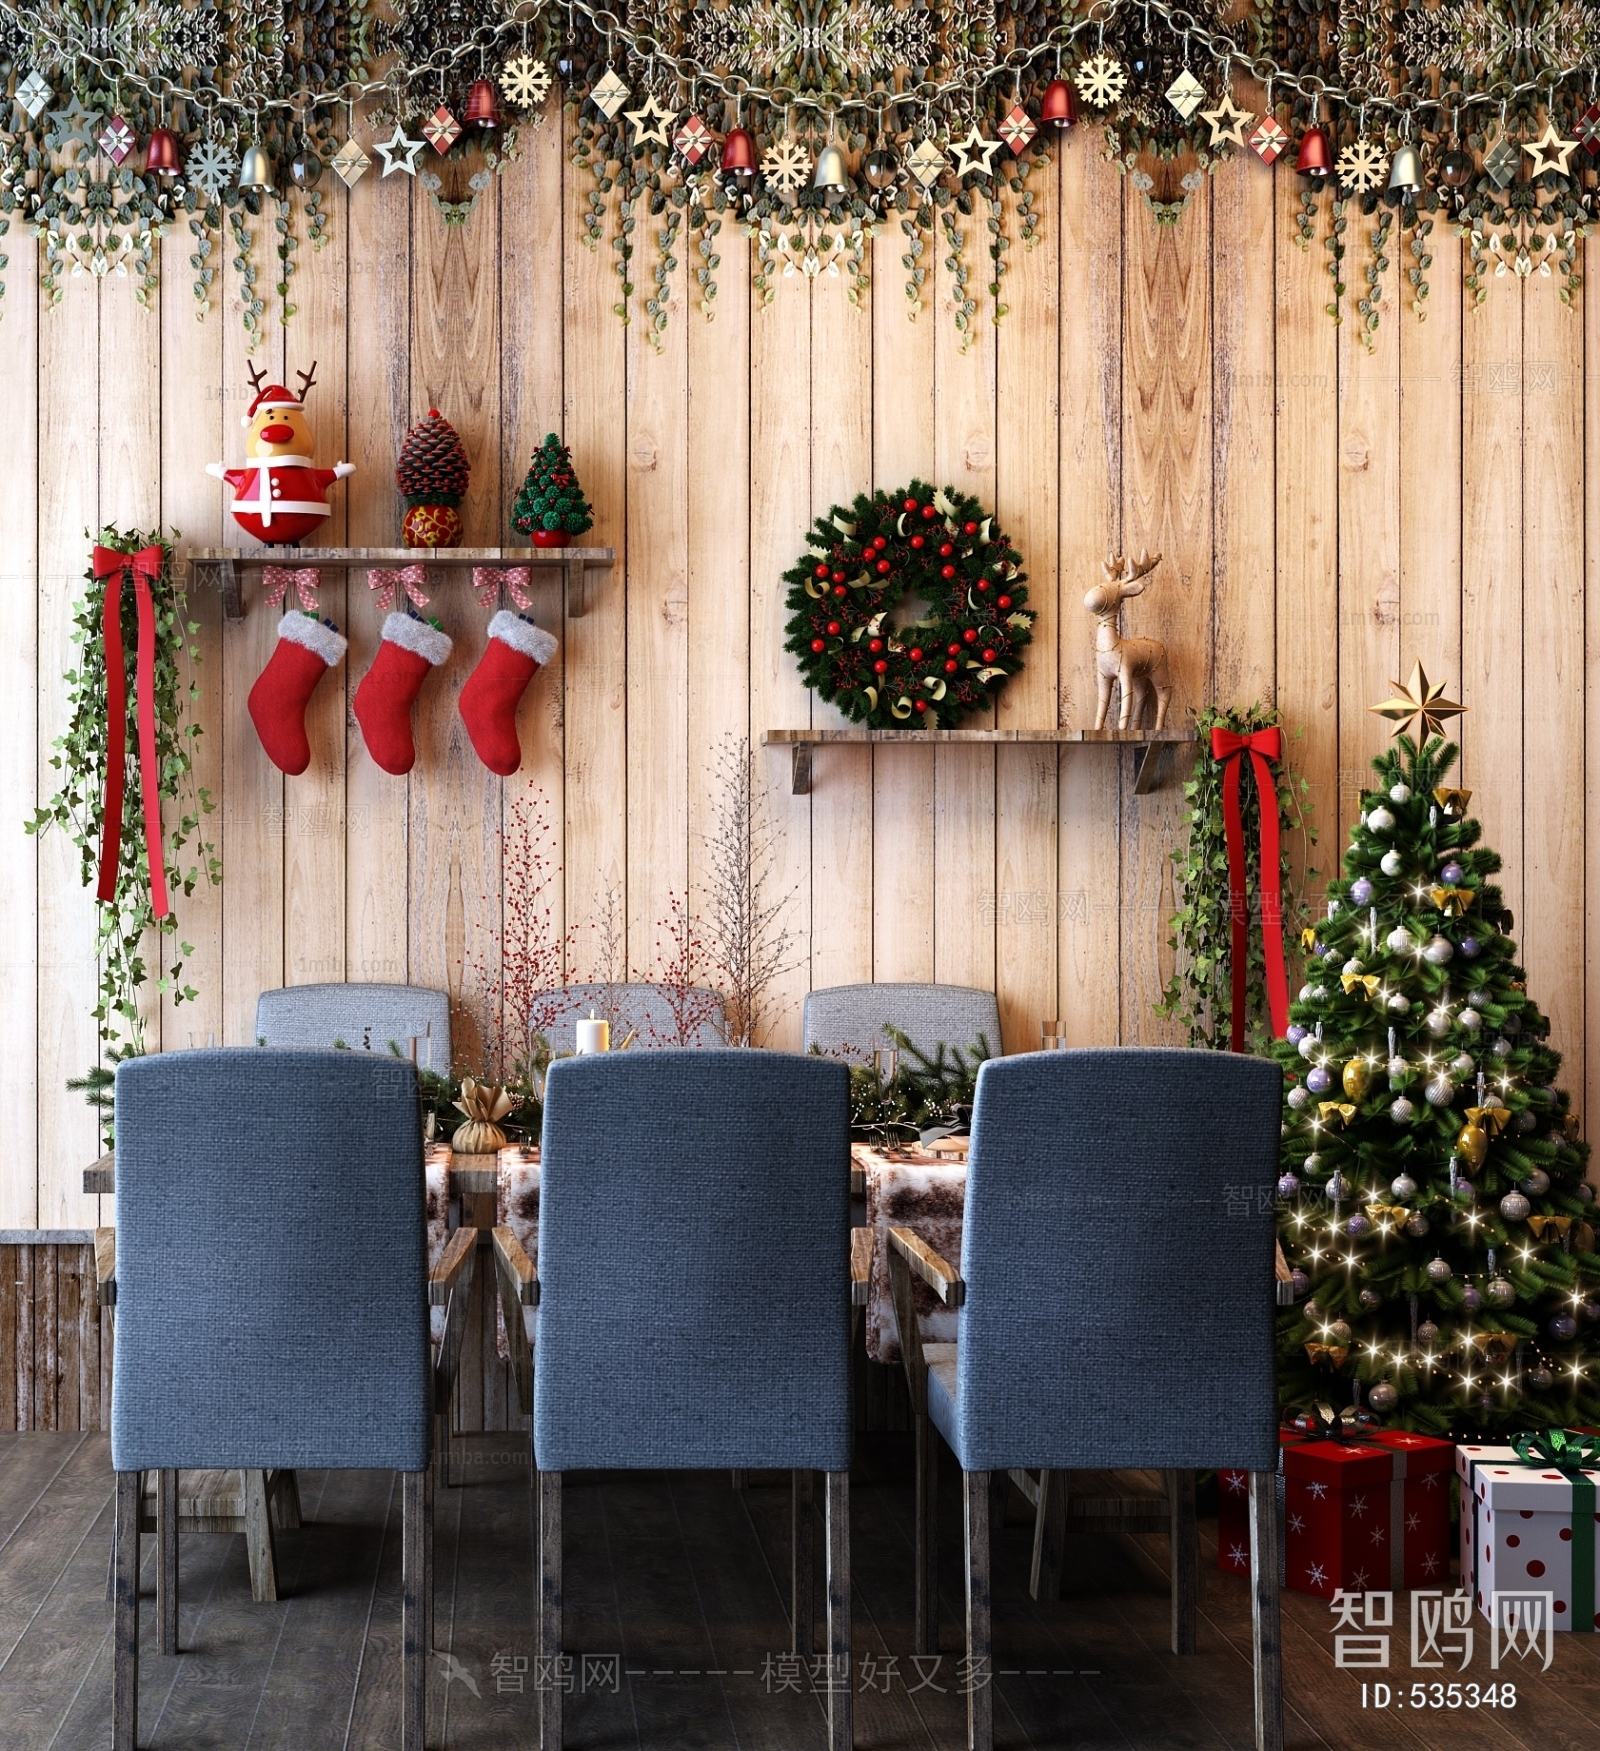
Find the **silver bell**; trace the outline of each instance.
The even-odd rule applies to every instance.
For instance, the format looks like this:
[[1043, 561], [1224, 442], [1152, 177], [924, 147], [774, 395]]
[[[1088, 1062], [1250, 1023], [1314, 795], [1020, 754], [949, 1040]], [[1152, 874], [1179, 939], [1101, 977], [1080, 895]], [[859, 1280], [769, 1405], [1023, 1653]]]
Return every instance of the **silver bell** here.
[[817, 158], [813, 183], [814, 189], [835, 193], [844, 191], [848, 185], [848, 169], [843, 152], [838, 145], [830, 141], [824, 145]]
[[1422, 183], [1422, 169], [1419, 155], [1415, 146], [1409, 142], [1402, 142], [1396, 150], [1392, 160], [1388, 185], [1389, 191], [1406, 195], [1413, 195], [1421, 191]]
[[240, 163], [238, 186], [241, 190], [257, 190], [271, 192], [273, 188], [273, 174], [271, 162], [264, 148], [254, 143], [244, 151]]

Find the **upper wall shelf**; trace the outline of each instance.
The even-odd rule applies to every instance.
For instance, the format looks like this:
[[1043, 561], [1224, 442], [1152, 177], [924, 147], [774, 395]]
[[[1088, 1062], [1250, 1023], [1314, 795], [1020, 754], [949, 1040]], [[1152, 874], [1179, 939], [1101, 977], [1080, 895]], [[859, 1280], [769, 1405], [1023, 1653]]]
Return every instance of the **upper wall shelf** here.
[[267, 566], [396, 567], [418, 563], [430, 569], [460, 569], [482, 565], [519, 566], [542, 569], [560, 568], [564, 572], [568, 590], [567, 611], [571, 618], [581, 617], [586, 610], [586, 573], [611, 569], [616, 556], [610, 547], [420, 548], [315, 548], [311, 547], [249, 548], [218, 547], [189, 549], [192, 587], [215, 587], [221, 592], [224, 618], [234, 620], [244, 618], [240, 573], [242, 568]]
[[792, 793], [808, 794], [812, 785], [812, 756], [814, 748], [832, 745], [869, 745], [882, 744], [998, 746], [1020, 744], [1071, 746], [1094, 745], [1125, 745], [1140, 748], [1142, 753], [1135, 779], [1135, 794], [1144, 796], [1158, 787], [1159, 759], [1168, 745], [1195, 742], [1194, 732], [1182, 729], [1142, 730], [882, 730], [855, 728], [767, 730], [762, 738], [766, 746], [789, 746], [792, 759]]

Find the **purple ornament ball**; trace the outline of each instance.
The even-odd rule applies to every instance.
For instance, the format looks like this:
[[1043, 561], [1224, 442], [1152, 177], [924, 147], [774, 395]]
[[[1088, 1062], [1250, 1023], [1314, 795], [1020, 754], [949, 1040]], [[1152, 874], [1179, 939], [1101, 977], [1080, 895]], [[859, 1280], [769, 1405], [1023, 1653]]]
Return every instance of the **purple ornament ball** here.
[[1309, 1073], [1306, 1080], [1306, 1086], [1313, 1094], [1321, 1094], [1327, 1092], [1332, 1085], [1332, 1077], [1327, 1070], [1319, 1066], [1312, 1069]]
[[1306, 1272], [1297, 1268], [1291, 1272], [1291, 1284], [1294, 1294], [1297, 1300], [1308, 1292], [1310, 1280]]
[[1287, 1028], [1285, 1037], [1290, 1044], [1296, 1046], [1307, 1036], [1308, 1030], [1303, 1026], [1297, 1023], [1291, 1025]]
[[1471, 959], [1476, 957], [1481, 951], [1481, 945], [1475, 937], [1469, 936], [1462, 939], [1458, 946], [1460, 953], [1466, 958]]
[[1278, 1196], [1287, 1199], [1293, 1197], [1299, 1192], [1301, 1183], [1298, 1177], [1292, 1173], [1285, 1173], [1280, 1177], [1277, 1187]]
[[1370, 1227], [1369, 1219], [1363, 1214], [1357, 1213], [1349, 1218], [1346, 1225], [1347, 1231], [1351, 1236], [1358, 1236], [1364, 1234]]
[[1445, 863], [1440, 872], [1442, 883], [1453, 886], [1459, 884], [1465, 872], [1459, 863], [1452, 859]]
[[1463, 1308], [1468, 1312], [1476, 1312], [1482, 1307], [1482, 1297], [1478, 1290], [1470, 1284], [1463, 1289]]
[[1576, 1321], [1570, 1315], [1562, 1314], [1549, 1319], [1548, 1327], [1550, 1334], [1558, 1340], [1567, 1341], [1576, 1336], [1577, 1326]]
[[1367, 877], [1360, 877], [1353, 883], [1350, 892], [1350, 897], [1353, 903], [1359, 906], [1366, 906], [1370, 904], [1375, 892], [1372, 882]]

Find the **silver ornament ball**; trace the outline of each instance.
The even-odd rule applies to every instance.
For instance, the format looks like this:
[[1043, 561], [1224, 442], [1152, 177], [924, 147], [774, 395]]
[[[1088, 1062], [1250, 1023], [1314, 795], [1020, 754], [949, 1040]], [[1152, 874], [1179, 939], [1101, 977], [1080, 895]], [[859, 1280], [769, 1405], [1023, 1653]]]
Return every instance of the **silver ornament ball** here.
[[1395, 825], [1395, 817], [1388, 809], [1381, 806], [1369, 811], [1366, 818], [1366, 825], [1372, 831], [1378, 833], [1386, 833]]
[[1436, 1107], [1446, 1107], [1452, 1104], [1456, 1090], [1453, 1082], [1446, 1077], [1441, 1076], [1431, 1079], [1425, 1088], [1425, 1098], [1430, 1105]]
[[1384, 874], [1392, 877], [1400, 874], [1403, 867], [1403, 861], [1398, 851], [1392, 849], [1385, 853], [1380, 862], [1380, 868]]
[[1417, 1328], [1417, 1339], [1424, 1344], [1431, 1345], [1439, 1338], [1439, 1328], [1433, 1321], [1424, 1321]]
[[1414, 1238], [1423, 1238], [1430, 1230], [1431, 1225], [1428, 1218], [1421, 1211], [1413, 1211], [1407, 1219], [1405, 1225], [1405, 1232]]
[[1529, 1214], [1531, 1207], [1529, 1200], [1520, 1192], [1514, 1191], [1506, 1193], [1501, 1199], [1498, 1206], [1501, 1216], [1508, 1221], [1521, 1221]]
[[1512, 1284], [1506, 1279], [1497, 1277], [1489, 1282], [1484, 1292], [1486, 1298], [1491, 1305], [1502, 1308], [1511, 1306], [1516, 1301], [1516, 1292]]
[[1449, 940], [1441, 935], [1434, 935], [1424, 947], [1424, 958], [1432, 965], [1445, 965], [1453, 958], [1455, 950]]
[[1395, 1197], [1401, 1199], [1408, 1199], [1416, 1194], [1417, 1189], [1417, 1183], [1410, 1175], [1402, 1173], [1394, 1178], [1391, 1184], [1391, 1190]]
[[1461, 1010], [1456, 1019], [1459, 1026], [1467, 1031], [1474, 1031], [1481, 1026], [1482, 1018], [1474, 1008], [1468, 1007]]
[[1374, 1384], [1368, 1394], [1368, 1404], [1373, 1411], [1383, 1414], [1393, 1409], [1399, 1400], [1398, 1390], [1391, 1382], [1384, 1380]]
[[1542, 1363], [1528, 1370], [1525, 1378], [1530, 1387], [1538, 1391], [1547, 1391], [1554, 1385], [1554, 1375], [1551, 1369]]
[[1370, 1312], [1376, 1310], [1382, 1303], [1382, 1296], [1370, 1288], [1364, 1288], [1359, 1293], [1358, 1300], [1363, 1309]]
[[1401, 993], [1394, 993], [1388, 998], [1387, 1007], [1391, 1012], [1402, 1015], [1408, 1013], [1411, 1007], [1411, 1001]]
[[1435, 1284], [1442, 1284], [1449, 1281], [1453, 1275], [1451, 1265], [1441, 1257], [1437, 1257], [1426, 1266], [1426, 1274], [1431, 1282]]
[[1534, 1168], [1519, 1183], [1519, 1189], [1531, 1198], [1542, 1196], [1550, 1189], [1550, 1178], [1542, 1169]]
[[1386, 939], [1387, 946], [1396, 953], [1403, 953], [1414, 947], [1415, 939], [1407, 928], [1401, 924], [1390, 932]]
[[1390, 1103], [1389, 1115], [1396, 1124], [1408, 1124], [1415, 1118], [1416, 1110], [1413, 1102], [1404, 1096], [1400, 1096]]

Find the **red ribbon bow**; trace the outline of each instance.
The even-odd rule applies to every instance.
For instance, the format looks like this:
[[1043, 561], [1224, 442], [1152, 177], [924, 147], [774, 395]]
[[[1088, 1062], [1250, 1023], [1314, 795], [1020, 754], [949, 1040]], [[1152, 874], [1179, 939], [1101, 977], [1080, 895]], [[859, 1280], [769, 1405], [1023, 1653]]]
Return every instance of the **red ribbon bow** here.
[[96, 545], [92, 565], [95, 580], [106, 582], [102, 631], [107, 679], [108, 746], [97, 898], [102, 903], [112, 902], [116, 891], [125, 789], [127, 696], [121, 620], [121, 595], [124, 576], [131, 576], [137, 604], [137, 718], [147, 857], [153, 918], [160, 920], [170, 912], [163, 863], [154, 693], [155, 619], [151, 586], [162, 575], [164, 550], [153, 544], [132, 555]]
[[1231, 1009], [1231, 1050], [1242, 1051], [1244, 1046], [1248, 936], [1243, 835], [1240, 792], [1242, 756], [1248, 755], [1254, 770], [1260, 809], [1260, 872], [1263, 944], [1268, 1005], [1274, 1037], [1284, 1037], [1288, 1020], [1288, 993], [1283, 946], [1282, 919], [1280, 826], [1276, 786], [1268, 763], [1281, 758], [1281, 731], [1275, 726], [1244, 735], [1217, 725], [1211, 731], [1211, 752], [1224, 766], [1224, 813], [1230, 893], [1232, 1002]]
[[283, 603], [291, 586], [295, 589], [302, 608], [310, 613], [318, 608], [317, 594], [320, 584], [320, 568], [315, 566], [295, 567], [268, 565], [263, 568], [262, 579], [266, 604], [275, 607]]
[[528, 593], [530, 585], [530, 568], [526, 566], [500, 567], [476, 565], [473, 569], [473, 583], [480, 606], [487, 607], [494, 603], [500, 589], [504, 588], [520, 611], [527, 611], [532, 604]]
[[377, 606], [386, 612], [394, 603], [398, 589], [402, 589], [411, 603], [418, 607], [428, 606], [429, 599], [422, 589], [426, 577], [425, 568], [420, 562], [397, 568], [371, 568], [368, 572], [368, 585], [377, 595]]

